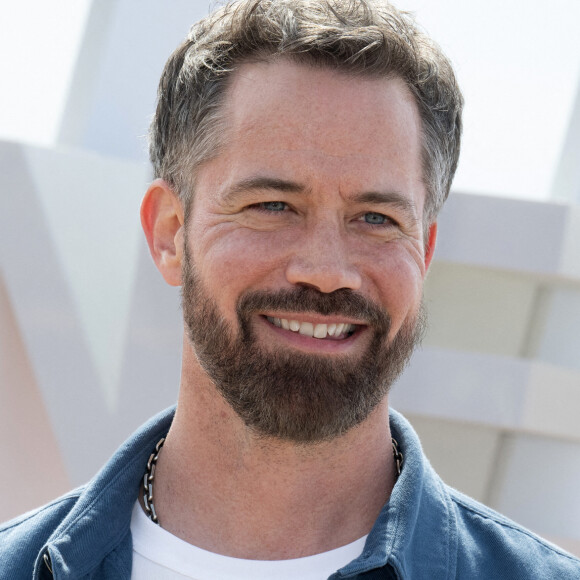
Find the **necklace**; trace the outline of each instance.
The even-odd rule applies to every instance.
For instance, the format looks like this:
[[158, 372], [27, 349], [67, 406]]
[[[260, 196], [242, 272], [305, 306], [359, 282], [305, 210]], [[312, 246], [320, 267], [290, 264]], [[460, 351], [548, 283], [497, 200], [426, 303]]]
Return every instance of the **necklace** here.
[[165, 438], [161, 438], [155, 447], [154, 452], [150, 455], [143, 481], [144, 492], [143, 497], [144, 507], [148, 516], [154, 523], [159, 524], [157, 515], [155, 510], [153, 498], [153, 486], [155, 474], [156, 464], [159, 457], [159, 452], [165, 441]]
[[[159, 525], [158, 517], [155, 510], [154, 504], [153, 489], [156, 466], [160, 451], [165, 441], [165, 438], [161, 438], [155, 447], [154, 451], [149, 458], [144, 476], [143, 483], [144, 492], [143, 497], [144, 506], [147, 516], [155, 523]], [[403, 455], [400, 450], [398, 443], [395, 438], [392, 438], [392, 447], [396, 470], [398, 479], [401, 473], [403, 460]]]

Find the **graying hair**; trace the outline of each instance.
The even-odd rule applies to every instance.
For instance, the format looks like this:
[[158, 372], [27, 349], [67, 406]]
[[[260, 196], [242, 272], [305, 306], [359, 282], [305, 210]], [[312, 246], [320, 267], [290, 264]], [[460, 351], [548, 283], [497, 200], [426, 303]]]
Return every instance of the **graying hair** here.
[[423, 178], [427, 191], [423, 221], [427, 226], [434, 221], [448, 195], [459, 157], [463, 100], [450, 62], [435, 43], [417, 27], [412, 16], [378, 0], [236, 0], [223, 6], [193, 26], [186, 39], [169, 58], [160, 80], [157, 109], [150, 128], [150, 156], [156, 177], [161, 177], [173, 187], [188, 208], [195, 186], [195, 170], [201, 163], [217, 155], [224, 133], [222, 106], [233, 72], [243, 62], [284, 57], [299, 63], [327, 67], [355, 75], [403, 79], [415, 100], [422, 120], [423, 140]]

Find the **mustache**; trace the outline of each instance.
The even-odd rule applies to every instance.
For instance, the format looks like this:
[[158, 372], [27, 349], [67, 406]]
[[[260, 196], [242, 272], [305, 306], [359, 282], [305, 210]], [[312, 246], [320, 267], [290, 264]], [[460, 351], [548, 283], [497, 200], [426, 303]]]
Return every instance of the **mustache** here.
[[311, 287], [299, 287], [274, 291], [253, 291], [242, 295], [238, 301], [237, 308], [238, 319], [242, 319], [250, 313], [257, 311], [280, 310], [299, 313], [311, 312], [325, 316], [337, 315], [358, 319], [388, 334], [391, 324], [391, 318], [386, 310], [378, 306], [374, 302], [350, 289], [345, 288], [337, 290], [331, 293], [323, 293]]

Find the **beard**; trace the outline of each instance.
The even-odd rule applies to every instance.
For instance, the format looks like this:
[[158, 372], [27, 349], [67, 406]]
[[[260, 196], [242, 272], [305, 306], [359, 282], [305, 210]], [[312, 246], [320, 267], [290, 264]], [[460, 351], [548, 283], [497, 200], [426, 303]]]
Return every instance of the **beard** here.
[[[223, 397], [241, 419], [256, 435], [306, 444], [330, 440], [344, 434], [364, 421], [383, 398], [404, 369], [424, 333], [425, 319], [423, 303], [415, 316], [406, 320], [392, 340], [388, 341], [391, 319], [386, 311], [350, 289], [340, 289], [326, 295], [311, 287], [299, 287], [272, 292], [260, 291], [247, 292], [238, 299], [236, 310], [238, 325], [236, 329], [222, 317], [216, 304], [198, 276], [185, 242], [182, 279], [182, 307], [189, 340], [202, 367]], [[266, 348], [258, 344], [252, 321], [258, 312], [279, 311], [341, 316], [363, 320], [373, 334], [365, 351], [359, 355], [331, 356], [302, 353], [291, 348], [272, 345]]]

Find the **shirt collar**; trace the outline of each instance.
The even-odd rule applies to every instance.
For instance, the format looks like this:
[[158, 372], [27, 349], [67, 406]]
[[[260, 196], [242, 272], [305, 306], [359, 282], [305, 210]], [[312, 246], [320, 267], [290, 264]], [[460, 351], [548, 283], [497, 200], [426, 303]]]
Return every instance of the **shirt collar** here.
[[[363, 554], [333, 575], [339, 578], [352, 578], [358, 574], [389, 565], [396, 570], [399, 578], [427, 577], [434, 579], [453, 577], [457, 538], [455, 520], [449, 496], [443, 483], [435, 473], [424, 455], [417, 435], [403, 416], [390, 409], [390, 428], [404, 456], [403, 468], [389, 499], [381, 511], [367, 539]], [[52, 535], [45, 547], [49, 549], [53, 567], [59, 568], [59, 578], [72, 579], [89, 572], [120, 544], [128, 533], [132, 510], [146, 462], [157, 441], [166, 434], [173, 419], [175, 408], [169, 408], [150, 420], [119, 449], [105, 467], [86, 487], [75, 506]], [[42, 564], [42, 549], [36, 568]]]
[[[40, 553], [35, 566], [37, 572], [43, 565], [43, 554], [48, 550], [54, 571], [58, 570], [58, 578], [72, 580], [88, 574], [104, 560], [107, 555], [118, 547], [127, 537], [133, 508], [148, 458], [159, 439], [167, 433], [173, 419], [175, 408], [172, 407], [152, 418], [122, 445], [96, 477], [87, 484], [74, 507], [53, 533]], [[130, 549], [127, 557], [133, 557]]]
[[402, 471], [388, 501], [381, 511], [368, 537], [363, 554], [338, 572], [336, 578], [351, 578], [363, 572], [389, 565], [395, 569], [399, 578], [427, 577], [434, 579], [453, 577], [457, 538], [455, 517], [449, 496], [443, 483], [433, 470], [423, 453], [418, 436], [405, 418], [391, 408], [390, 413], [390, 428], [404, 456]]

